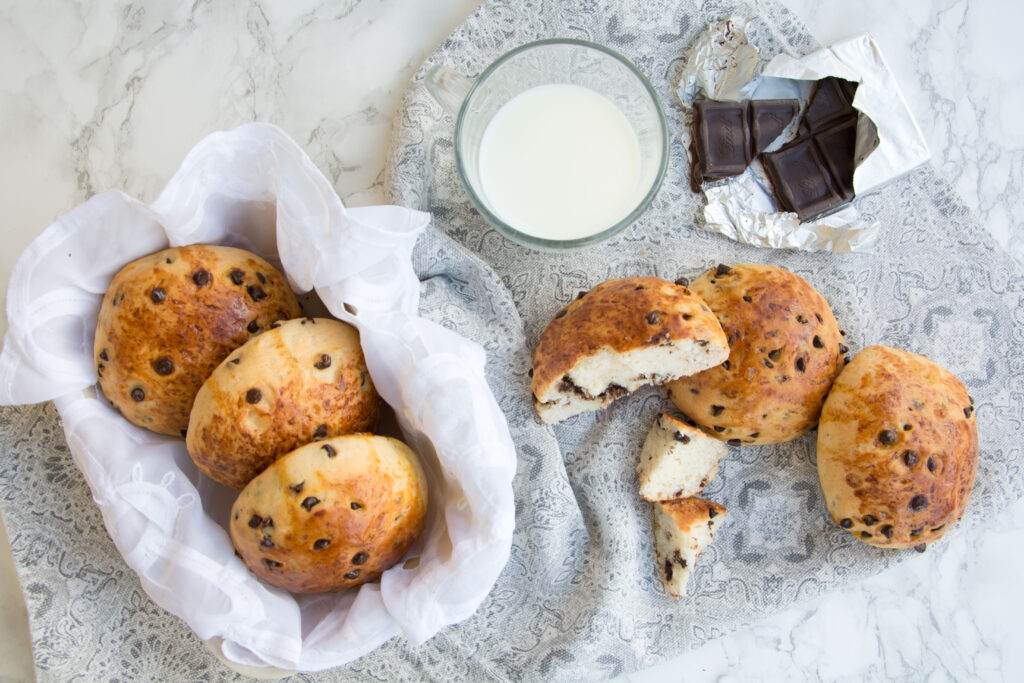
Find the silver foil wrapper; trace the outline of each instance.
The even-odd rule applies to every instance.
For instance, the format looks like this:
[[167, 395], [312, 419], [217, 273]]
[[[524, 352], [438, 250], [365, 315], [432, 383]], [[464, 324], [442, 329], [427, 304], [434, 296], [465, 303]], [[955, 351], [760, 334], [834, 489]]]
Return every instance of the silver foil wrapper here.
[[752, 79], [758, 56], [757, 48], [748, 42], [745, 30], [749, 22], [746, 18], [735, 15], [726, 19], [710, 24], [689, 50], [686, 63], [679, 82], [678, 92], [681, 102], [688, 104], [699, 97], [716, 100], [739, 100], [741, 91]]
[[[750, 81], [756, 64], [757, 50], [746, 41], [747, 19], [736, 16], [711, 24], [691, 48], [676, 92], [687, 107], [695, 99], [761, 99], [794, 98], [805, 104], [815, 81], [831, 75], [859, 82], [853, 106], [869, 117], [877, 129], [879, 146], [855, 169], [854, 190], [858, 197], [872, 191], [880, 191], [884, 184], [926, 161], [930, 156], [923, 137], [876, 42], [866, 34], [797, 59], [782, 54], [767, 65], [761, 77]], [[760, 163], [756, 159], [742, 175], [702, 187], [707, 201], [704, 228], [743, 243], [761, 247], [840, 252], [871, 252], [877, 243], [881, 225], [862, 217], [856, 208], [857, 200], [831, 215], [809, 222], [801, 222], [794, 213], [778, 211]], [[794, 124], [768, 150], [778, 148], [794, 135]], [[737, 83], [746, 74], [747, 81]]]

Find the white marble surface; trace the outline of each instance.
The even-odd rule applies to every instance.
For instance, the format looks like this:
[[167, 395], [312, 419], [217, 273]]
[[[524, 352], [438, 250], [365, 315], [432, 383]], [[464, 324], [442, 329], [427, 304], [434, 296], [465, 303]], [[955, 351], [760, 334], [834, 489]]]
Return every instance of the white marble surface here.
[[[192, 144], [206, 133], [256, 119], [277, 123], [303, 145], [349, 206], [379, 203], [391, 114], [417, 64], [476, 6], [478, 0], [343, 0], [339, 2], [165, 3], [5, 0], [0, 5], [0, 206], [5, 208], [0, 235], [0, 296], [17, 255], [52, 219], [97, 192], [114, 187], [151, 202]], [[895, 569], [721, 639], [653, 669], [625, 677], [629, 681], [847, 679], [1024, 680], [1024, 587], [1015, 578], [1024, 571], [1024, 504], [1019, 503], [975, 537], [958, 532]], [[1009, 1], [919, 0], [912, 3], [785, 0], [823, 44], [870, 30], [878, 39], [928, 140], [936, 167], [1005, 247], [1024, 264], [1024, 130], [1017, 121], [1024, 106], [1024, 62], [1013, 48], [1024, 21], [1024, 4]], [[0, 575], [0, 643], [24, 643], [24, 610], [16, 584]], [[26, 680], [33, 672], [25, 646], [0, 648], [0, 680]]]

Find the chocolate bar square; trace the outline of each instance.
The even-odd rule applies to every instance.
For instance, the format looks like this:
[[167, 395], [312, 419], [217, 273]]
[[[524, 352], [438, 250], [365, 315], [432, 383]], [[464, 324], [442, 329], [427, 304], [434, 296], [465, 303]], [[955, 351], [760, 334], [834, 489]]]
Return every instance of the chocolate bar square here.
[[748, 115], [753, 147], [751, 154], [751, 159], [761, 152], [775, 141], [792, 120], [799, 108], [798, 100], [750, 100]]
[[852, 104], [858, 83], [834, 77], [828, 77], [817, 82], [815, 89], [801, 121], [801, 129], [805, 131], [814, 131], [827, 127], [848, 116], [857, 114]]
[[855, 153], [857, 129], [857, 116], [850, 116], [840, 121], [827, 129], [816, 132], [813, 138], [818, 151], [825, 162], [835, 185], [841, 193], [853, 195], [853, 178], [855, 167]]
[[743, 172], [750, 160], [748, 139], [749, 131], [746, 124], [745, 109], [744, 104], [737, 102], [722, 102], [705, 100], [694, 102], [694, 137], [698, 159], [701, 163], [702, 173], [706, 179], [711, 179], [732, 176]]
[[768, 176], [774, 187], [777, 198], [784, 209], [796, 213], [801, 221], [827, 213], [852, 200], [853, 193], [836, 187], [831, 178], [827, 163], [820, 153], [813, 137], [803, 137], [773, 152], [761, 154], [761, 158]]

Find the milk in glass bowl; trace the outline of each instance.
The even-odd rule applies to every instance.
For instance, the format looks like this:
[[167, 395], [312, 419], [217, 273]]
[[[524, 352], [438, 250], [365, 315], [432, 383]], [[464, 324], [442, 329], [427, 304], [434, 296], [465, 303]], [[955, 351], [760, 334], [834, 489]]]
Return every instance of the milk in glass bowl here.
[[505, 236], [533, 248], [554, 249], [582, 247], [608, 238], [635, 221], [653, 200], [664, 177], [668, 158], [668, 132], [661, 104], [646, 78], [624, 57], [605, 47], [584, 41], [557, 38], [526, 44], [500, 57], [474, 81], [443, 67], [435, 67], [427, 75], [428, 89], [445, 107], [457, 111], [454, 145], [457, 169], [470, 201], [486, 220]]

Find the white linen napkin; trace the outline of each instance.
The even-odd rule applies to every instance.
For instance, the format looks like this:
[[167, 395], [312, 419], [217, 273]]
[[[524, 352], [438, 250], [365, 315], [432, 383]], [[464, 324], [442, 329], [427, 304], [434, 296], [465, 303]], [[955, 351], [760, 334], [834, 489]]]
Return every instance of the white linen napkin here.
[[[324, 175], [282, 130], [267, 124], [249, 124], [208, 136], [193, 148], [157, 200], [148, 206], [116, 190], [97, 195], [58, 219], [27, 248], [13, 270], [8, 292], [9, 329], [0, 358], [0, 405], [53, 400], [61, 416], [72, 456], [86, 478], [113, 541], [153, 601], [184, 620], [201, 639], [221, 638], [224, 656], [240, 664], [312, 671], [338, 666], [358, 658], [398, 634], [417, 644], [473, 613], [488, 594], [509, 556], [514, 523], [512, 486], [516, 457], [505, 419], [483, 377], [484, 352], [477, 344], [416, 315], [420, 288], [410, 258], [416, 239], [429, 222], [429, 214], [397, 207], [345, 208]], [[378, 583], [337, 594], [299, 597], [261, 583], [237, 559], [225, 528], [236, 492], [199, 475], [181, 439], [159, 435], [127, 423], [98, 396], [92, 354], [96, 320], [103, 294], [116, 272], [130, 261], [168, 246], [214, 242], [246, 248], [280, 266], [297, 292], [315, 291], [333, 315], [359, 328], [367, 364], [379, 392], [394, 411], [407, 443], [420, 455], [427, 473], [431, 500], [425, 532], [406, 556], [419, 559], [391, 567]]]

